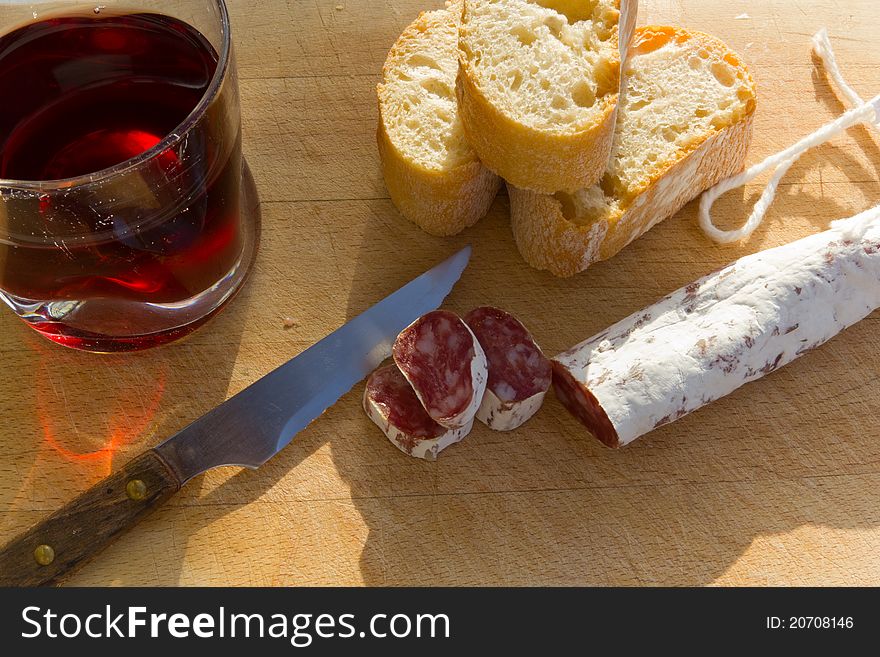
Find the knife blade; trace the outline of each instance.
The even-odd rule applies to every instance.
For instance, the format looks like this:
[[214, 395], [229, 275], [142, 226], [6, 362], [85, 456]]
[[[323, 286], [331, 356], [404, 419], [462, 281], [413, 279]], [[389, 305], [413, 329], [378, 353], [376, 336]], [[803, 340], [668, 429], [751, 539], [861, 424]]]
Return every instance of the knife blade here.
[[399, 332], [422, 315], [440, 306], [469, 262], [471, 250], [468, 246], [419, 276], [309, 348], [202, 416], [155, 448], [145, 452], [28, 531], [8, 543], [0, 552], [0, 586], [57, 584], [179, 490], [190, 478], [218, 466], [231, 465], [257, 468], [290, 443], [291, 439], [390, 356], [392, 343]]
[[227, 465], [257, 468], [288, 444], [294, 436], [391, 355], [391, 346], [398, 333], [420, 316], [440, 305], [462, 273], [469, 260], [471, 247], [467, 247], [412, 281], [300, 354], [211, 411], [155, 449], [173, 469], [182, 483], [210, 468]]

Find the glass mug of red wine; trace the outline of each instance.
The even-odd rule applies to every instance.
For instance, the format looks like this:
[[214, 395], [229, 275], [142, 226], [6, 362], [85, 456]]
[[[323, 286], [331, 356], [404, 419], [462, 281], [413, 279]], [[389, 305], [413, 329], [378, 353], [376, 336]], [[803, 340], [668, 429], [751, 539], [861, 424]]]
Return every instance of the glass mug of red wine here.
[[216, 312], [238, 291], [254, 259], [259, 231], [256, 204], [243, 187], [239, 99], [227, 10], [223, 0], [103, 1], [100, 6], [69, 2], [0, 2], [0, 242], [0, 297], [28, 324], [54, 342], [81, 349], [104, 352], [137, 350], [167, 342], [192, 331]]

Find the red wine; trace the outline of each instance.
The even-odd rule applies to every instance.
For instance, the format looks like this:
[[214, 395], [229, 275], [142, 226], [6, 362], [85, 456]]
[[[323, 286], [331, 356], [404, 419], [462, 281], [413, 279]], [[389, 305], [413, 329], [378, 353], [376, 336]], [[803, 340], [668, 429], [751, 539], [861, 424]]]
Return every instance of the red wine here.
[[[237, 99], [234, 83], [222, 86], [200, 121], [150, 161], [134, 168], [128, 162], [111, 181], [20, 199], [3, 188], [10, 240], [0, 239], [0, 290], [19, 299], [41, 301], [109, 298], [161, 304], [180, 304], [217, 284], [236, 264], [242, 250], [239, 209], [241, 166], [239, 124], [230, 107]], [[144, 154], [180, 128], [208, 90], [218, 65], [218, 54], [206, 38], [193, 27], [169, 16], [145, 13], [109, 14], [105, 12], [42, 19], [0, 36], [0, 177], [8, 180], [49, 181], [93, 174]], [[132, 334], [138, 329], [123, 317], [116, 322]]]
[[217, 54], [203, 36], [188, 25], [166, 16], [139, 14], [135, 15], [61, 17], [32, 23], [0, 38], [0, 86], [5, 101], [0, 105], [0, 135], [7, 135], [2, 147], [1, 178], [22, 180], [53, 180], [83, 175], [116, 165], [155, 146], [185, 119], [206, 92], [216, 68]]

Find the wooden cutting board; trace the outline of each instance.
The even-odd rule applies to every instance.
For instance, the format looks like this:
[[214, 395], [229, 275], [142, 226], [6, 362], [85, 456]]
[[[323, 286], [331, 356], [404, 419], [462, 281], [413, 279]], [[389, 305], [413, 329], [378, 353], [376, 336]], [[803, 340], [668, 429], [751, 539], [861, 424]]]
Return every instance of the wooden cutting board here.
[[[432, 464], [405, 457], [366, 419], [360, 408], [360, 388], [345, 397], [259, 472], [224, 469], [195, 479], [168, 505], [76, 575], [73, 584], [155, 585], [706, 584], [877, 584], [880, 580], [880, 385], [880, 317], [878, 313], [781, 371], [618, 451], [606, 449], [584, 432], [554, 399], [525, 428], [507, 435], [480, 427]], [[83, 354], [49, 344], [7, 312], [0, 313], [0, 540], [5, 540], [292, 356], [457, 248], [471, 242], [475, 257], [447, 303], [456, 312], [484, 303], [506, 307], [529, 325], [549, 354], [560, 351], [710, 270], [744, 254], [802, 237], [880, 201], [880, 138], [861, 127], [806, 155], [788, 173], [764, 227], [744, 247], [714, 247], [697, 230], [694, 203], [611, 260], [567, 281], [528, 268], [518, 256], [509, 231], [505, 196], [476, 227], [453, 239], [431, 238], [401, 218], [387, 198], [376, 161], [374, 88], [386, 52], [407, 23], [438, 0], [271, 0], [259, 2], [231, 1], [244, 111], [244, 147], [262, 199], [263, 244], [252, 280], [225, 312], [184, 342], [126, 357]], [[866, 98], [880, 92], [880, 52], [875, 45], [880, 8], [874, 0], [644, 0], [639, 23], [672, 23], [716, 33], [751, 65], [760, 97], [750, 162], [756, 162], [838, 115], [844, 108], [810, 59], [810, 35], [827, 25], [845, 77]], [[716, 211], [730, 225], [743, 219], [764, 181], [724, 196]], [[296, 318], [297, 326], [284, 329], [283, 317]]]

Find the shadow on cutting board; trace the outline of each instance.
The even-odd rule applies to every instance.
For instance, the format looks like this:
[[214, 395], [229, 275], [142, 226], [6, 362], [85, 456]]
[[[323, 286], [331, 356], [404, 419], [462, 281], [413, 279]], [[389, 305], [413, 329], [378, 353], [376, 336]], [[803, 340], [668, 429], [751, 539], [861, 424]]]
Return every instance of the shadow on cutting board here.
[[[2, 413], [7, 429], [3, 435], [16, 438], [17, 445], [2, 445], [4, 478], [0, 498], [0, 543], [4, 543], [112, 472], [143, 451], [154, 446], [225, 399], [236, 355], [241, 322], [235, 318], [246, 311], [249, 296], [244, 289], [228, 308], [201, 329], [198, 336], [223, 335], [223, 344], [195, 343], [193, 338], [138, 354], [99, 355], [77, 352], [54, 345], [29, 330], [22, 335], [27, 348], [12, 355], [28, 383], [1, 383], [13, 393], [13, 413]], [[113, 584], [139, 583], [139, 566], [119, 567], [99, 556], [95, 563], [112, 574]], [[142, 541], [144, 527], [138, 527], [108, 551], [132, 546], [127, 541]], [[166, 567], [176, 568], [176, 554], [167, 553]], [[204, 372], [204, 376], [193, 377], [193, 370]]]
[[[161, 583], [193, 580], [180, 571], [188, 548], [201, 555], [198, 533], [228, 514], [255, 514], [255, 527], [270, 521], [245, 506], [267, 493], [284, 476], [286, 488], [307, 493], [299, 501], [282, 489], [271, 511], [285, 523], [321, 533], [303, 538], [303, 546], [327, 545], [319, 559], [300, 560], [296, 552], [283, 555], [279, 583], [333, 583], [362, 580], [370, 585], [451, 584], [708, 584], [728, 577], [737, 582], [769, 583], [761, 568], [794, 562], [802, 583], [821, 583], [823, 572], [809, 566], [844, 556], [841, 546], [798, 539], [796, 555], [776, 536], [814, 527], [833, 527], [837, 533], [880, 526], [880, 489], [876, 467], [880, 457], [873, 410], [862, 399], [880, 375], [875, 352], [867, 356], [862, 345], [876, 345], [876, 315], [801, 361], [617, 452], [601, 447], [552, 399], [531, 423], [511, 434], [494, 433], [479, 424], [465, 442], [444, 452], [435, 464], [414, 460], [398, 452], [360, 411], [361, 383], [260, 471], [236, 474], [198, 500], [198, 509], [160, 511], [166, 519], [176, 513], [188, 516], [174, 528], [162, 528], [160, 518], [148, 530], [173, 533], [173, 540], [163, 540]], [[518, 256], [509, 230], [507, 200], [503, 191], [488, 217], [456, 238], [432, 238], [405, 221], [379, 191], [369, 198], [314, 200], [296, 206], [297, 221], [330, 241], [327, 251], [358, 255], [352, 280], [334, 280], [333, 256], [307, 262], [326, 283], [325, 298], [309, 300], [311, 312], [336, 312], [339, 289], [349, 285], [345, 316], [349, 319], [468, 242], [474, 245], [473, 261], [445, 305], [458, 313], [480, 304], [500, 305], [524, 320], [550, 355], [570, 346], [673, 290], [745, 253], [775, 243], [783, 220], [809, 232], [852, 211], [829, 195], [802, 193], [797, 180], [840, 150], [828, 145], [805, 155], [787, 177], [767, 221], [746, 247], [722, 249], [708, 245], [696, 228], [695, 203], [611, 260], [571, 279], [560, 280], [528, 268]], [[321, 481], [304, 486], [313, 456], [328, 444], [334, 467], [350, 489], [347, 499], [322, 499]], [[717, 202], [715, 214], [736, 224], [758, 193], [731, 192]], [[327, 134], [346, 135], [354, 152], [374, 153], [372, 132], [354, 133], [331, 115]], [[401, 9], [394, 28], [366, 21], [361, 29], [388, 31], [380, 39], [366, 35], [361, 40], [387, 48], [415, 11]], [[337, 554], [332, 542], [364, 542], [357, 564]], [[231, 541], [224, 555], [264, 558], [264, 550]], [[852, 159], [843, 164], [853, 182], [871, 180], [871, 173]], [[334, 188], [351, 173], [321, 161]], [[744, 557], [754, 542], [770, 543], [759, 562]], [[327, 180], [306, 179], [300, 187], [320, 190], [323, 199]], [[876, 581], [877, 572], [852, 572], [853, 582]], [[376, 161], [362, 162], [367, 176], [375, 179]], [[125, 554], [119, 543], [110, 557]], [[333, 524], [344, 515], [352, 525]], [[314, 513], [314, 522], [295, 523]]]
[[[868, 162], [873, 165], [873, 176], [858, 165], [853, 166], [853, 157], [841, 160], [835, 158], [846, 158], [846, 154], [840, 149], [835, 149], [834, 158], [835, 165], [850, 173], [850, 180], [854, 182], [873, 182], [880, 178], [880, 148], [877, 143], [872, 137], [878, 133], [866, 124], [859, 124], [852, 127], [848, 132], [857, 144]], [[836, 116], [850, 109], [850, 105], [844, 105], [829, 82], [825, 74], [819, 58], [812, 52], [812, 59], [814, 66], [811, 72], [811, 80], [817, 101], [823, 103], [832, 115]]]
[[[364, 582], [371, 585], [698, 585], [719, 582], [771, 584], [823, 582], [822, 563], [847, 558], [843, 546], [808, 538], [810, 526], [831, 527], [836, 535], [880, 525], [880, 445], [876, 439], [875, 410], [864, 397], [880, 378], [880, 363], [862, 352], [864, 344], [876, 344], [877, 314], [824, 347], [782, 370], [619, 451], [602, 447], [552, 398], [528, 425], [512, 433], [496, 433], [479, 424], [464, 442], [446, 450], [434, 464], [402, 455], [364, 415], [360, 434], [330, 439], [333, 459], [368, 530], [359, 566]], [[710, 246], [697, 230], [695, 202], [612, 259], [573, 279], [559, 280], [529, 268], [520, 260], [509, 231], [507, 200], [502, 192], [489, 215], [475, 227], [452, 239], [430, 238], [400, 217], [389, 202], [379, 202], [363, 235], [357, 274], [349, 298], [350, 317], [381, 296], [377, 284], [388, 291], [467, 242], [474, 244], [474, 258], [445, 305], [458, 313], [483, 303], [504, 306], [528, 325], [549, 355], [571, 346], [668, 292], [763, 245], [781, 217], [798, 218], [807, 231], [822, 218], [852, 214], [830, 197], [818, 198], [790, 187], [781, 191], [774, 213], [748, 246], [724, 249]], [[741, 191], [728, 194], [715, 206], [718, 217], [734, 216], [757, 198]], [[344, 431], [343, 417], [357, 410], [362, 385], [340, 403], [338, 431]], [[868, 563], [863, 571], [849, 573], [854, 583], [876, 582], [877, 571]], [[801, 166], [808, 170], [823, 159], [806, 155]], [[746, 553], [755, 542], [763, 544], [757, 561]], [[806, 528], [806, 538], [776, 538]], [[766, 573], [792, 573], [788, 579]]]
[[[0, 489], [0, 545], [147, 449], [154, 446], [225, 400], [251, 298], [251, 285], [247, 282], [230, 304], [196, 332], [176, 342], [150, 350], [126, 354], [91, 354], [61, 347], [41, 337], [7, 312], [2, 321], [11, 323], [3, 334], [20, 336], [19, 342], [3, 345], [4, 368], [17, 374], [0, 380], [0, 408], [6, 429], [0, 451], [4, 456], [3, 485]], [[116, 585], [137, 581], [137, 569], [128, 572], [123, 568], [113, 574]], [[254, 182], [248, 170], [244, 181], [251, 198], [256, 199]], [[254, 221], [260, 222], [260, 208], [254, 206]], [[174, 554], [169, 554], [168, 567], [175, 568]]]
[[[739, 583], [787, 583], [770, 579], [763, 571], [785, 572], [784, 564], [796, 561], [792, 583], [822, 583], [823, 571], [809, 565], [845, 556], [843, 545], [798, 543], [796, 556], [778, 535], [818, 526], [844, 531], [880, 526], [880, 476], [873, 465], [880, 461], [872, 408], [860, 400], [880, 376], [880, 365], [861, 348], [875, 339], [878, 318], [872, 317], [814, 354], [620, 451], [599, 446], [552, 398], [527, 426], [508, 434], [491, 432], [480, 424], [464, 442], [445, 451], [435, 464], [414, 460], [398, 452], [360, 411], [361, 383], [258, 472], [241, 471], [212, 488], [214, 480], [197, 479], [182, 493], [199, 499], [184, 509], [170, 507], [109, 549], [94, 572], [111, 573], [116, 584], [198, 582], [197, 575], [186, 569], [188, 553], [201, 552], [199, 531], [236, 513], [233, 525], [242, 529], [261, 524], [261, 514], [248, 504], [268, 494], [284, 495], [284, 505], [272, 505], [287, 529], [320, 532], [320, 544], [354, 540], [363, 544], [358, 563], [350, 563], [348, 550], [330, 550], [321, 558], [282, 554], [275, 584], [359, 582], [373, 585], [707, 584], [727, 579]], [[572, 279], [560, 280], [524, 266], [509, 235], [507, 198], [502, 193], [484, 221], [453, 239], [431, 238], [401, 219], [388, 200], [371, 200], [362, 215], [339, 217], [334, 240], [361, 240], [345, 313], [350, 318], [467, 242], [474, 245], [474, 258], [445, 305], [459, 313], [486, 302], [508, 308], [531, 328], [548, 353], [556, 353], [740, 254], [707, 246], [695, 228], [695, 205], [658, 227], [614, 259]], [[186, 412], [191, 419], [223, 397], [232, 363], [200, 343], [197, 357], [182, 349], [178, 356], [218, 368], [210, 395], [194, 396], [204, 407]], [[319, 481], [302, 484], [316, 471], [313, 457], [328, 444], [333, 466], [350, 491], [350, 499], [325, 499]], [[780, 216], [812, 217], [844, 210], [830, 201], [784, 191], [778, 201]], [[147, 578], [127, 559], [132, 539], [157, 549], [150, 566], [160, 570]], [[217, 321], [224, 336], [240, 324], [248, 303], [247, 291]], [[230, 539], [223, 558], [254, 558], [256, 547]], [[286, 489], [305, 491], [302, 502], [271, 489], [284, 478]], [[252, 583], [231, 564], [217, 563], [218, 572]], [[751, 560], [747, 553], [754, 542], [764, 543], [761, 560]], [[853, 582], [867, 582], [877, 575], [870, 570], [852, 573]], [[718, 203], [741, 207], [745, 200], [734, 192]]]
[[[726, 579], [740, 583], [786, 583], [766, 578], [762, 569], [794, 561], [799, 583], [822, 583], [823, 571], [810, 565], [845, 557], [842, 546], [797, 539], [800, 553], [789, 553], [790, 539], [777, 536], [815, 527], [832, 527], [837, 533], [880, 526], [880, 487], [874, 410], [863, 400], [880, 375], [875, 350], [866, 355], [862, 345], [876, 345], [876, 315], [821, 350], [703, 410], [616, 452], [600, 446], [551, 398], [538, 416], [516, 433], [494, 433], [479, 424], [463, 444], [451, 447], [433, 464], [400, 454], [360, 411], [361, 383], [260, 471], [237, 473], [184, 509], [170, 507], [109, 549], [94, 572], [113, 572], [117, 584], [197, 582], [184, 569], [188, 550], [201, 556], [199, 531], [243, 509], [288, 475], [299, 482], [309, 474], [307, 460], [328, 444], [334, 467], [350, 489], [350, 500], [285, 501], [272, 507], [305, 517], [316, 507], [314, 524], [329, 540], [350, 539], [323, 509], [350, 505], [365, 532], [359, 562], [337, 564], [331, 549], [316, 572], [297, 571], [296, 554], [284, 555], [289, 571], [279, 574], [279, 583], [335, 583], [340, 578], [375, 585], [448, 584], [706, 584]], [[696, 230], [695, 203], [614, 258], [573, 279], [560, 280], [528, 268], [518, 256], [509, 229], [507, 200], [503, 191], [486, 219], [455, 238], [431, 238], [401, 218], [387, 198], [311, 203], [297, 208], [314, 229], [358, 256], [344, 311], [348, 319], [467, 243], [474, 244], [473, 260], [445, 306], [460, 313], [482, 303], [502, 306], [524, 320], [550, 355], [568, 347], [671, 291], [751, 250], [771, 245], [783, 220], [815, 229], [852, 211], [827, 194], [820, 198], [798, 189], [799, 176], [830, 158], [841, 160], [852, 181], [870, 181], [872, 173], [831, 145], [806, 154], [787, 177], [767, 221], [745, 248], [722, 249], [709, 245]], [[106, 430], [108, 402], [126, 410], [125, 428], [138, 438], [121, 446], [112, 463], [115, 467], [153, 439], [157, 440], [224, 399], [244, 318], [250, 304], [249, 285], [227, 311], [198, 333], [199, 344], [174, 345], [153, 353], [156, 363], [139, 361], [107, 370], [88, 389], [105, 391], [86, 401], [76, 420], [56, 417], [65, 446], [86, 449], [82, 436], [94, 426]], [[59, 466], [56, 476], [39, 475], [43, 486], [0, 493], [14, 508], [21, 495], [38, 496], [47, 511], [100, 476], [110, 463]], [[141, 427], [153, 402], [149, 394], [126, 400], [113, 392], [165, 377], [165, 400], [176, 399], [181, 406], [162, 406], [165, 419], [149, 429]], [[45, 387], [58, 403], [81, 383], [78, 360], [72, 360], [29, 392], [36, 404], [36, 387]], [[718, 202], [714, 213], [735, 223], [758, 195], [732, 191]], [[143, 578], [138, 563], [115, 567], [137, 543], [136, 557], [153, 548], [157, 578]], [[339, 281], [327, 279], [327, 312], [336, 310]], [[209, 371], [192, 391], [181, 369]], [[16, 470], [24, 476], [33, 468], [26, 443]], [[852, 572], [853, 583], [876, 581], [876, 571]], [[210, 486], [200, 477], [184, 490], [195, 496]], [[765, 543], [760, 561], [746, 556], [754, 542]], [[33, 371], [35, 357], [26, 355], [20, 363], [22, 372]], [[98, 432], [91, 451], [105, 445], [107, 433]], [[222, 344], [212, 345], [209, 335], [223, 335]], [[257, 554], [249, 545], [239, 550], [247, 557]], [[27, 418], [19, 417], [22, 433], [27, 436]]]

